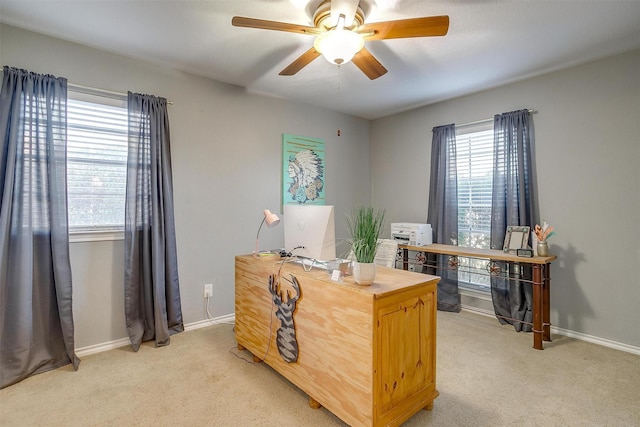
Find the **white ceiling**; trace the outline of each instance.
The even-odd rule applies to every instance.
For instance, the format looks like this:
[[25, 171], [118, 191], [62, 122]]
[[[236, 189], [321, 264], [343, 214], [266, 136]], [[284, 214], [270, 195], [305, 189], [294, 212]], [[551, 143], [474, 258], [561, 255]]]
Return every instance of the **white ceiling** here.
[[361, 0], [367, 23], [446, 14], [451, 18], [448, 36], [385, 40], [367, 42], [366, 47], [389, 71], [386, 75], [371, 81], [351, 63], [336, 67], [320, 57], [292, 77], [278, 76], [280, 71], [313, 45], [313, 37], [286, 32], [233, 27], [230, 22], [234, 15], [313, 26], [311, 17], [319, 0], [8, 0], [0, 0], [0, 22], [116, 53], [169, 65], [185, 71], [245, 87], [250, 91], [304, 102], [369, 119], [373, 119], [633, 49], [640, 48], [640, 0], [491, 1], [487, 0]]

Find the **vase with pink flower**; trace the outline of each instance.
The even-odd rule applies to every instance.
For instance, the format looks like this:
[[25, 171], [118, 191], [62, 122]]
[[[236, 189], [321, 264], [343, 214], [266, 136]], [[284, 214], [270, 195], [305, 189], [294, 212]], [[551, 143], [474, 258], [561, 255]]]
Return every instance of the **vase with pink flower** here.
[[536, 248], [537, 256], [545, 257], [549, 255], [549, 251], [547, 239], [555, 234], [554, 227], [550, 226], [546, 221], [543, 221], [543, 226], [536, 224], [534, 228], [534, 232], [537, 239], [537, 244]]

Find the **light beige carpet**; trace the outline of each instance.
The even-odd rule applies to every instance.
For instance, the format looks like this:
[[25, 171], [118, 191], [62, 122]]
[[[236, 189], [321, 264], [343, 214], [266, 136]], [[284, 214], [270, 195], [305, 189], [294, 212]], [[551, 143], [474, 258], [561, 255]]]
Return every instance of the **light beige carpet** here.
[[[159, 348], [145, 343], [137, 354], [127, 347], [84, 357], [77, 372], [67, 367], [35, 376], [0, 391], [0, 426], [344, 426], [342, 422], [325, 409], [310, 409], [306, 395], [266, 365], [253, 363], [250, 353], [237, 351], [232, 325], [220, 324], [172, 336], [170, 346]], [[517, 333], [509, 326], [501, 326], [495, 319], [465, 312], [458, 314], [438, 312], [437, 387], [440, 392], [432, 412], [421, 411], [406, 422], [404, 426], [640, 426], [640, 357], [557, 335], [541, 352], [533, 349], [531, 334]]]

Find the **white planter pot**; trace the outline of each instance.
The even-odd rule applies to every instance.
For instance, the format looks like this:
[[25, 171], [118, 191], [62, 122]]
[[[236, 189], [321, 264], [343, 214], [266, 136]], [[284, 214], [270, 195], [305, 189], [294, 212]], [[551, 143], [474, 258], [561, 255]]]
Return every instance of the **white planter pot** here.
[[360, 285], [371, 285], [374, 281], [376, 273], [376, 264], [372, 263], [363, 263], [355, 262], [353, 268], [353, 274], [355, 282]]

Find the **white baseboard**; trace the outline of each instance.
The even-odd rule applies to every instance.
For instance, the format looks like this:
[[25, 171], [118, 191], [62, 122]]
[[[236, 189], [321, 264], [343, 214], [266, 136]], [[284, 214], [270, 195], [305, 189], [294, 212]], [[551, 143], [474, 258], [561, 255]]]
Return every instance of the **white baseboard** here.
[[[118, 348], [130, 345], [129, 337], [116, 340], [84, 347], [76, 349], [76, 355], [80, 358], [90, 355]], [[209, 319], [208, 319], [188, 324], [185, 325], [185, 331], [193, 330], [221, 323], [232, 324], [235, 322], [235, 314], [231, 314]]]
[[129, 338], [125, 338], [116, 340], [98, 344], [80, 348], [76, 349], [76, 355], [80, 358], [90, 355], [95, 354], [114, 349], [130, 345], [130, 341]]
[[577, 332], [552, 326], [550, 330], [554, 333], [565, 336], [600, 345], [614, 349], [638, 355], [640, 355], [640, 347], [630, 345], [622, 343]]
[[[640, 347], [630, 345], [622, 343], [577, 332], [557, 327], [551, 325], [551, 332], [557, 334], [577, 339], [610, 348], [626, 352], [637, 355], [640, 355]], [[495, 313], [474, 307], [462, 305], [463, 310], [486, 316], [495, 318]]]
[[484, 309], [472, 306], [468, 306], [463, 304], [461, 306], [462, 310], [489, 317], [495, 317], [495, 315], [493, 312], [485, 310]]
[[[551, 328], [552, 333], [569, 337], [637, 355], [640, 355], [640, 347], [630, 345], [577, 332], [553, 326]], [[130, 345], [129, 338], [125, 338], [76, 349], [76, 356], [81, 357], [106, 351], [125, 346]], [[185, 325], [185, 331], [193, 330], [221, 323], [232, 324], [235, 322], [235, 314], [230, 314], [211, 319], [207, 319]], [[463, 310], [489, 317], [495, 317], [494, 313], [489, 311], [470, 306], [462, 305]]]
[[235, 324], [235, 314], [231, 314], [227, 315], [221, 316], [211, 319], [207, 319], [185, 325], [185, 331], [193, 330], [217, 324]]

